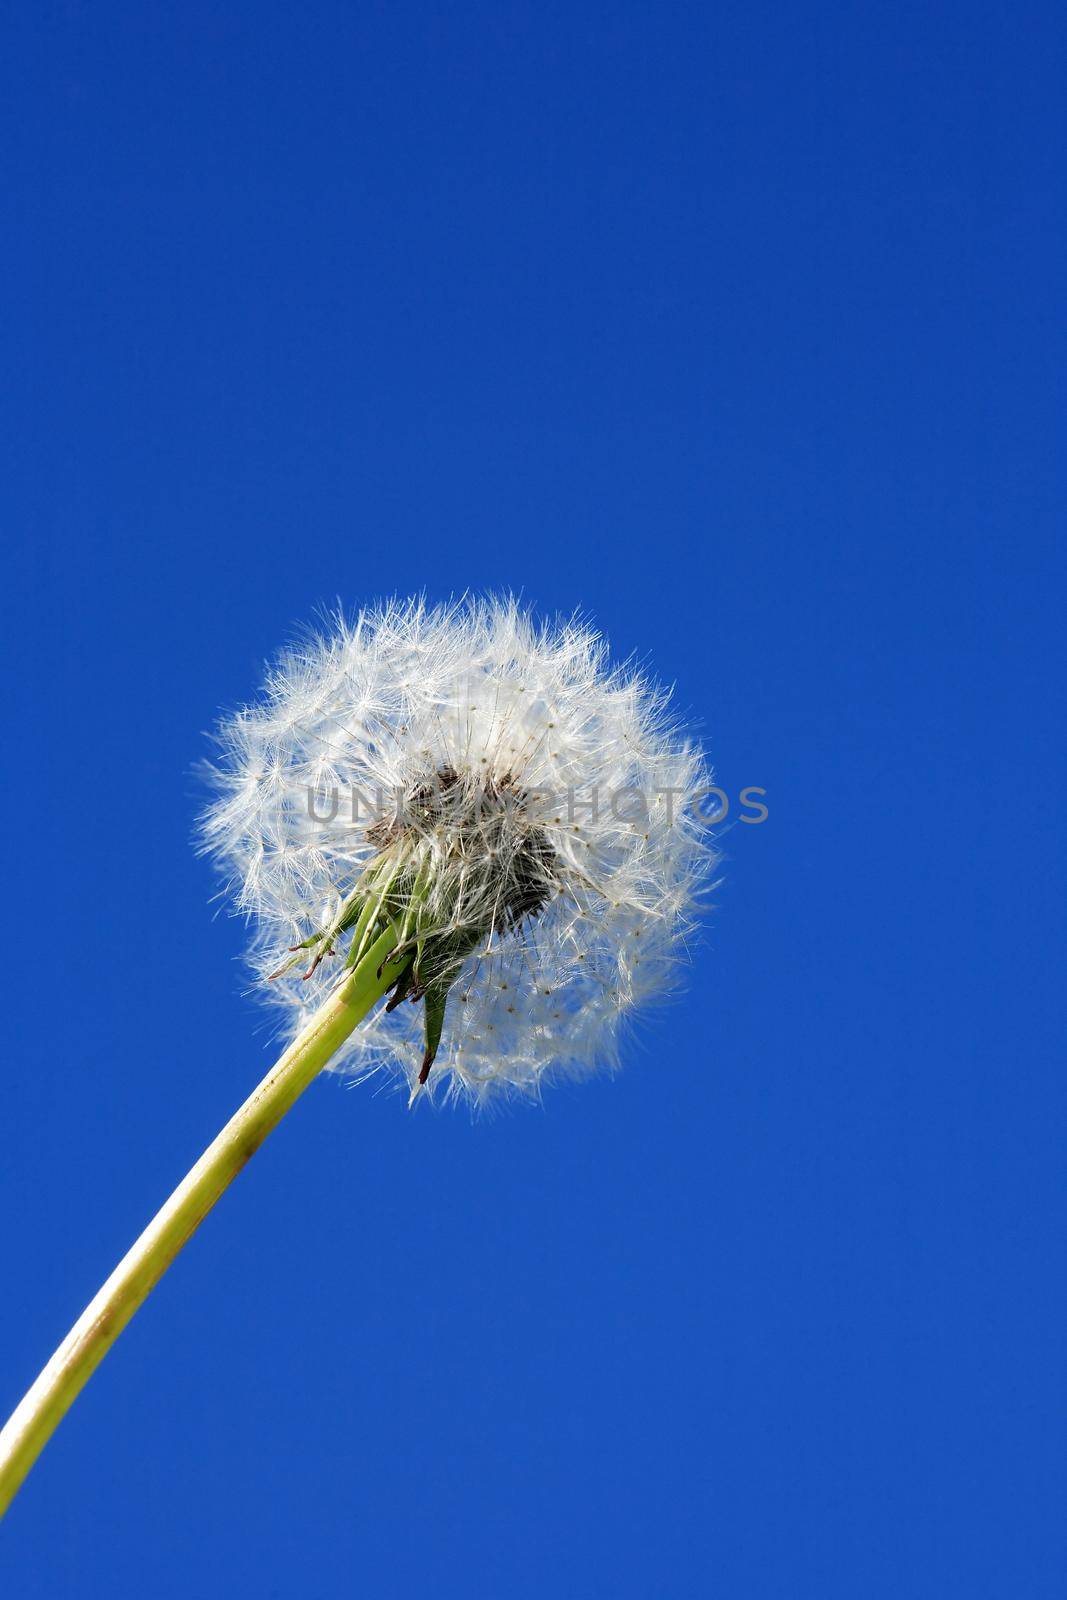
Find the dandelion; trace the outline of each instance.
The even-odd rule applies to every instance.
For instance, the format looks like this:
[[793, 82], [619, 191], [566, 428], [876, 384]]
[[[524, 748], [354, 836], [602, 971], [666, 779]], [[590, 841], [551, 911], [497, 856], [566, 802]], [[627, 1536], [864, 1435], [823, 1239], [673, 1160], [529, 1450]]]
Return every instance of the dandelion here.
[[215, 795], [201, 822], [201, 844], [222, 868], [233, 905], [251, 925], [250, 960], [259, 990], [279, 1012], [291, 1039], [277, 1064], [201, 1158], [92, 1302], [0, 1435], [0, 1514], [83, 1383], [218, 1196], [313, 1078], [325, 1068], [358, 1077], [388, 1071], [405, 1084], [409, 1100], [538, 1095], [549, 1078], [616, 1064], [623, 1021], [640, 1005], [671, 987], [714, 855], [692, 801], [707, 779], [701, 754], [673, 724], [665, 693], [634, 670], [613, 667], [599, 635], [578, 621], [539, 626], [511, 600], [466, 601], [434, 609], [416, 600], [368, 610], [287, 651], [271, 670], [259, 702], [222, 722], [210, 775]]

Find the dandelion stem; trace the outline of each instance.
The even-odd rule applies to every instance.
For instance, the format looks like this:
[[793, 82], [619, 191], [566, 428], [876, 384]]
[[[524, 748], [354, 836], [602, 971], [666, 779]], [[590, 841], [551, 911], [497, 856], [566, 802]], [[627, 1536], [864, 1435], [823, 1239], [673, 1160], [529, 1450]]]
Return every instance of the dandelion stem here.
[[391, 926], [377, 939], [358, 966], [323, 1005], [188, 1173], [98, 1292], [0, 1432], [0, 1518], [58, 1424], [114, 1341], [218, 1199], [257, 1149], [375, 1003], [396, 980], [403, 961], [390, 962], [397, 935]]

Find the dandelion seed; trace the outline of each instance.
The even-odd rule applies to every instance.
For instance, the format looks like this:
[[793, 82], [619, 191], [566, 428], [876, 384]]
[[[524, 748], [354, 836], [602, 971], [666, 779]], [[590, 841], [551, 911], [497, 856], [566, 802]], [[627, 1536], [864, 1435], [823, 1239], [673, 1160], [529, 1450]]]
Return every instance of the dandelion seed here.
[[[537, 1092], [544, 1077], [615, 1062], [620, 1017], [671, 984], [712, 854], [700, 822], [683, 807], [670, 828], [655, 801], [668, 788], [695, 795], [709, 780], [699, 752], [673, 727], [663, 692], [633, 672], [611, 667], [603, 641], [581, 624], [538, 626], [510, 600], [430, 608], [417, 601], [372, 609], [287, 653], [273, 670], [262, 702], [221, 725], [215, 801], [204, 820], [203, 839], [253, 926], [252, 965], [260, 976], [276, 975], [268, 997], [299, 1031], [337, 979], [323, 953], [337, 938], [339, 908], [370, 893], [389, 859], [401, 866], [378, 919], [404, 920], [403, 898], [422, 885], [407, 939], [417, 968], [409, 991], [415, 1005], [394, 1006], [367, 1019], [336, 1054], [331, 1068], [357, 1076], [379, 1069], [405, 1074], [409, 1090], [424, 1082], [425, 1031], [419, 1003], [426, 991], [449, 990], [462, 973], [468, 1004], [461, 1020], [449, 1009], [430, 1080], [444, 1092], [481, 1099], [501, 1089]], [[353, 828], [350, 806], [319, 822], [307, 806], [324, 750], [341, 790], [402, 796], [393, 816]], [[291, 964], [277, 973], [280, 953], [310, 937], [320, 940], [311, 974]], [[574, 1026], [547, 1037], [538, 1003], [550, 994]], [[350, 709], [355, 703], [380, 706], [372, 741]], [[278, 778], [266, 797], [248, 778], [270, 760]], [[623, 958], [626, 942], [642, 936], [640, 970]], [[521, 1009], [500, 1000], [508, 986], [524, 993]], [[566, 774], [571, 810], [561, 804], [559, 770]], [[639, 801], [644, 827], [631, 821]], [[625, 792], [625, 804], [600, 803]]]

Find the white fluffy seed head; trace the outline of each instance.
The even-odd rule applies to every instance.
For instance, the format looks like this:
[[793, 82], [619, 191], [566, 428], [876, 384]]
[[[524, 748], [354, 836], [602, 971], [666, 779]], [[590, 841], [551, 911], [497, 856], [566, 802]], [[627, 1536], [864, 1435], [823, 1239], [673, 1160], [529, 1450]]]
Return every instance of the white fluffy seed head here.
[[[328, 631], [287, 651], [270, 671], [260, 701], [220, 723], [220, 756], [210, 772], [216, 795], [202, 820], [202, 843], [221, 865], [236, 906], [255, 928], [250, 959], [262, 980], [278, 966], [280, 954], [329, 924], [370, 863], [392, 850], [423, 871], [434, 930], [469, 947], [449, 997], [444, 1034], [428, 1088], [481, 1100], [496, 1089], [537, 1092], [547, 1073], [615, 1065], [620, 1024], [634, 1008], [670, 987], [715, 855], [694, 802], [711, 778], [700, 753], [668, 717], [666, 694], [635, 672], [610, 666], [604, 641], [580, 622], [538, 625], [511, 600], [467, 600], [447, 606], [392, 602], [331, 623]], [[358, 1076], [383, 1066], [416, 1083], [423, 1055], [421, 1006], [401, 1005], [387, 1016], [381, 1008], [358, 1028], [333, 1062], [334, 1068]], [[337, 980], [340, 961], [325, 959], [307, 982], [293, 969], [262, 988], [298, 1031]]]

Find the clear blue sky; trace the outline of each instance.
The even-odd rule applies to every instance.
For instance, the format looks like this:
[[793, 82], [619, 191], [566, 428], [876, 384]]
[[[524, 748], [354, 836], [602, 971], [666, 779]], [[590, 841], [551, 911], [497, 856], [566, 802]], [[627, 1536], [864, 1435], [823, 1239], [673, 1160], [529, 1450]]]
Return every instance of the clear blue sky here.
[[644, 1023], [622, 1072], [475, 1125], [463, 1113], [407, 1116], [400, 1096], [318, 1083], [226, 1198], [98, 1373], [33, 1474], [0, 1535], [3, 1592], [28, 1600], [91, 1597], [698, 1597], [732, 1600], [1049, 1600], [1064, 1593], [1062, 914], [1062, 480], [1054, 456], [1064, 254], [1062, 34], [1050, 5], [83, 5], [11, 9], [5, 21], [4, 525], [6, 1038], [0, 1149], [0, 1409], [6, 1412], [139, 1227], [271, 1060], [261, 1014], [242, 990], [240, 925], [211, 913], [212, 874], [190, 849], [205, 727], [256, 690], [263, 660], [325, 601], [509, 585], [547, 612], [581, 607], [668, 680], [704, 732], [725, 788], [767, 787], [769, 821], [724, 833], [725, 881], [685, 999]]

